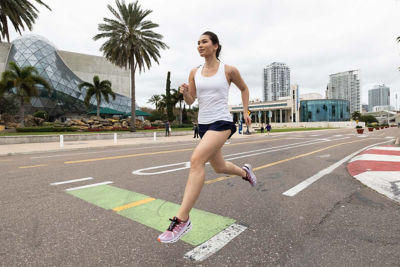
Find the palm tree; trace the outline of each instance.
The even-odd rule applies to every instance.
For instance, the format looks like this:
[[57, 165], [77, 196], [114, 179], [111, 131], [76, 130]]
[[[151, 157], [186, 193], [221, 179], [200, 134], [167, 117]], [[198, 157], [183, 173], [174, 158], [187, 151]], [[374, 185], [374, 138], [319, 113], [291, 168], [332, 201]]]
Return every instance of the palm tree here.
[[[10, 42], [9, 37], [8, 19], [14, 27], [15, 31], [21, 34], [21, 30], [25, 30], [25, 25], [30, 30], [32, 30], [32, 27], [38, 17], [38, 10], [30, 1], [26, 0], [1, 0], [0, 3], [0, 43], [2, 38]], [[40, 0], [33, 0], [41, 5], [45, 6], [47, 9], [51, 10], [49, 6], [48, 6]]]
[[353, 120], [360, 120], [361, 116], [361, 113], [358, 111], [354, 111], [351, 116]]
[[8, 91], [14, 88], [16, 95], [20, 102], [21, 106], [20, 110], [21, 122], [22, 126], [24, 126], [24, 112], [25, 114], [24, 105], [25, 102], [29, 103], [31, 97], [40, 95], [39, 94], [38, 86], [42, 86], [44, 88], [49, 92], [51, 91], [51, 87], [45, 79], [39, 76], [38, 72], [34, 66], [28, 66], [20, 68], [15, 62], [9, 62], [9, 69], [2, 73], [2, 77], [1, 82], [3, 85], [3, 90]]
[[0, 80], [0, 98], [3, 97], [3, 96], [6, 92], [6, 86], [4, 81], [2, 80]]
[[78, 85], [79, 90], [82, 90], [82, 88], [87, 88], [87, 91], [84, 100], [85, 105], [89, 107], [90, 103], [90, 99], [94, 96], [95, 96], [97, 103], [97, 117], [100, 117], [100, 105], [102, 101], [102, 96], [106, 102], [109, 103], [110, 99], [109, 100], [109, 95], [111, 95], [114, 101], [116, 96], [114, 92], [112, 91], [111, 87], [112, 85], [110, 81], [106, 80], [100, 81], [99, 77], [97, 75], [93, 77], [93, 84], [88, 82], [82, 82], [82, 83]]
[[171, 96], [173, 105], [175, 106], [178, 102], [179, 104], [179, 111], [180, 109], [179, 118], [180, 124], [182, 124], [182, 101], [184, 100], [183, 98], [183, 94], [180, 93], [179, 90], [173, 89], [171, 89], [173, 93], [172, 94]]
[[167, 103], [166, 99], [167, 99], [165, 94], [161, 94], [160, 96], [161, 98], [158, 104], [158, 110], [160, 110], [163, 115], [165, 111], [165, 110], [167, 107]]
[[156, 109], [158, 109], [159, 102], [161, 101], [161, 96], [156, 94], [154, 95], [150, 96], [152, 97], [146, 102], [149, 103], [154, 104]]
[[115, 18], [114, 19], [104, 18], [105, 23], [99, 24], [98, 28], [101, 33], [93, 37], [94, 41], [104, 37], [108, 39], [100, 48], [106, 58], [111, 62], [120, 67], [130, 68], [131, 74], [131, 131], [136, 132], [135, 123], [136, 119], [135, 112], [135, 73], [138, 68], [140, 72], [150, 68], [153, 59], [158, 65], [160, 56], [159, 49], [165, 49], [169, 47], [161, 41], [163, 36], [151, 30], [159, 26], [151, 21], [145, 19], [153, 10], [143, 10], [137, 1], [126, 5], [124, 0], [116, 0], [117, 11], [110, 5], [107, 6]]

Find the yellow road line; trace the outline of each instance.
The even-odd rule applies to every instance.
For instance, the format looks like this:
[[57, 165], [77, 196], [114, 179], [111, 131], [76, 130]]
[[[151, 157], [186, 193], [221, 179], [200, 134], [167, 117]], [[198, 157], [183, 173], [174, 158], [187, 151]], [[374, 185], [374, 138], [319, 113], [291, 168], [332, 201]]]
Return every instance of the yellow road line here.
[[153, 155], [162, 154], [172, 153], [176, 152], [189, 151], [194, 149], [192, 148], [188, 149], [184, 149], [165, 151], [153, 152], [145, 153], [131, 154], [118, 156], [114, 156], [99, 158], [95, 158], [83, 160], [69, 161], [63, 162], [66, 164], [72, 164], [76, 163], [89, 162], [106, 160], [117, 159], [134, 157], [141, 156]]
[[22, 169], [27, 168], [32, 168], [39, 167], [48, 166], [48, 164], [39, 164], [41, 165], [37, 165], [25, 166], [18, 167]]
[[[274, 162], [264, 165], [254, 168], [253, 167], [253, 171], [255, 171], [266, 168], [283, 163], [289, 161], [299, 158], [303, 157], [320, 152], [331, 148], [346, 144], [365, 141], [365, 138], [361, 140], [354, 141], [342, 143], [330, 146], [320, 149], [306, 153], [289, 158], [282, 160]], [[215, 179], [205, 181], [204, 183], [206, 184], [210, 184], [221, 181], [229, 179], [235, 177], [239, 177], [236, 175], [232, 175], [230, 176], [225, 176], [219, 177]]]
[[[130, 154], [126, 155], [114, 156], [98, 158], [94, 158], [81, 160], [70, 161], [66, 161], [63, 163], [67, 164], [71, 164], [87, 162], [92, 162], [96, 161], [109, 160], [127, 158], [142, 156], [154, 155], [172, 153], [178, 152], [189, 151], [193, 150], [193, 148], [188, 148], [190, 149], [186, 149], [170, 150], [166, 151], [150, 152], [146, 153]], [[235, 144], [230, 144], [230, 146], [234, 145], [245, 144], [261, 142], [266, 142], [276, 140], [286, 139], [287, 138], [282, 138], [280, 139], [276, 139], [257, 141], [251, 142], [247, 142]]]
[[112, 209], [112, 210], [117, 212], [134, 207], [150, 202], [155, 200], [155, 198], [147, 198], [142, 200], [134, 202], [121, 206]]

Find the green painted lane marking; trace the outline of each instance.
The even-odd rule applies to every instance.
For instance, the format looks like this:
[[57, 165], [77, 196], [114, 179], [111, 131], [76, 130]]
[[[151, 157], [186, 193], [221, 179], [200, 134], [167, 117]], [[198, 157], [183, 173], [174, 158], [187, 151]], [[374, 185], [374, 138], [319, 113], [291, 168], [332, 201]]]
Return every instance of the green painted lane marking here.
[[[178, 211], [180, 205], [158, 199], [136, 206], [122, 210], [115, 213], [162, 232], [166, 230], [170, 222], [168, 219], [173, 217]], [[111, 209], [125, 205], [134, 202], [151, 198], [148, 196], [108, 185], [101, 185], [95, 187], [79, 189], [74, 191], [66, 191], [70, 194], [102, 208], [107, 209]], [[190, 215], [193, 226], [191, 231], [181, 239], [185, 242], [195, 246], [200, 245], [231, 225], [235, 222], [235, 220], [208, 212], [196, 209], [192, 209]]]
[[[117, 213], [119, 214], [140, 223], [157, 230], [164, 232], [168, 227], [170, 222], [168, 219], [177, 214], [180, 205], [162, 200], [158, 199], [149, 203], [122, 211]], [[236, 221], [233, 219], [221, 216], [208, 212], [196, 209], [192, 209], [190, 216], [192, 224], [192, 230], [181, 239], [184, 241], [195, 246], [203, 243], [229, 226]]]
[[105, 209], [112, 209], [129, 203], [134, 202], [148, 198], [148, 196], [133, 192], [108, 185], [102, 185], [93, 187], [75, 190], [73, 191], [67, 191], [67, 193], [84, 200], [90, 203]]

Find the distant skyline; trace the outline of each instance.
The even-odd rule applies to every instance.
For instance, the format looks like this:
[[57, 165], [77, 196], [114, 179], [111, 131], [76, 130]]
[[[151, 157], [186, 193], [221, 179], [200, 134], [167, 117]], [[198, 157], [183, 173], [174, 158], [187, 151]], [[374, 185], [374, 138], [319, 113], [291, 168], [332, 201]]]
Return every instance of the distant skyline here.
[[[150, 70], [137, 76], [136, 91], [137, 101], [140, 106], [151, 106], [147, 101], [152, 95], [164, 93], [167, 72], [171, 70], [171, 86], [176, 89], [182, 82], [186, 82], [191, 69], [203, 62], [196, 49], [198, 39], [202, 32], [210, 30], [218, 35], [222, 46], [221, 59], [224, 63], [237, 66], [250, 90], [251, 99], [262, 99], [263, 87], [263, 69], [273, 62], [282, 62], [288, 65], [291, 70], [291, 84], [299, 84], [300, 94], [315, 92], [324, 95], [331, 74], [360, 68], [362, 104], [368, 104], [368, 90], [379, 84], [385, 84], [391, 88], [391, 105], [396, 107], [395, 94], [400, 94], [400, 44], [395, 41], [400, 34], [400, 0], [328, 0], [324, 1], [312, 0], [297, 1], [293, 0], [273, 0], [267, 1], [255, 0], [243, 1], [239, 0], [221, 1], [146, 0], [139, 2], [143, 8], [154, 10], [147, 18], [160, 25], [155, 31], [163, 35], [170, 49], [161, 52], [160, 65], [154, 64]], [[50, 11], [38, 6], [40, 13], [32, 32], [25, 32], [43, 35], [60, 50], [103, 56], [99, 50], [103, 41], [92, 41], [93, 36], [98, 33], [97, 27], [104, 17], [113, 18], [107, 7], [107, 3], [115, 7], [115, 2], [110, 0], [83, 1], [71, 0], [44, 0], [54, 11]], [[240, 92], [233, 85], [228, 103], [233, 104], [241, 103]], [[10, 34], [11, 40], [19, 36], [10, 25]]]

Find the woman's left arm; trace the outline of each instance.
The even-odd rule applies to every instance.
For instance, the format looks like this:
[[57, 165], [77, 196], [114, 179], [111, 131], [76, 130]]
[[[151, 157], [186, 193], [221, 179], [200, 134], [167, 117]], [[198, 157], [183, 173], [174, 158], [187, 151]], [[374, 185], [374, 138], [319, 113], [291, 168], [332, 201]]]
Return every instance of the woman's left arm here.
[[246, 84], [242, 78], [237, 68], [236, 68], [232, 66], [227, 66], [227, 71], [229, 75], [230, 81], [234, 83], [239, 89], [241, 92], [242, 101], [243, 105], [243, 111], [244, 119], [246, 124], [249, 125], [251, 124], [251, 119], [248, 113], [249, 94], [249, 90]]

